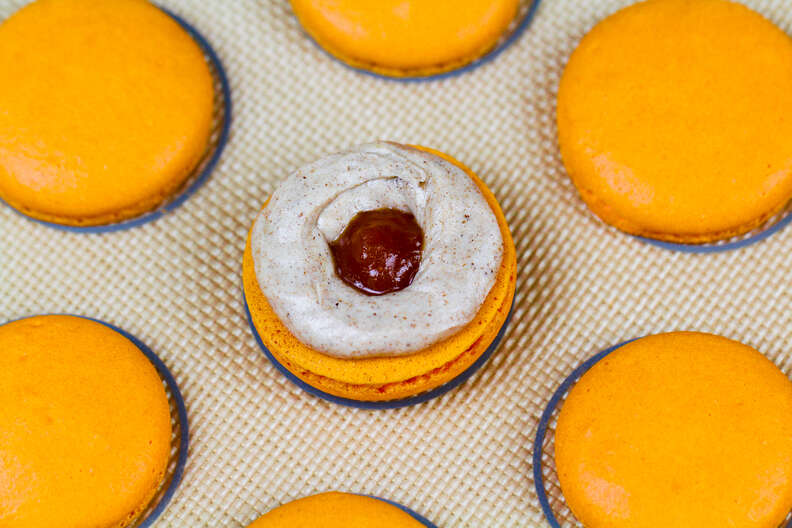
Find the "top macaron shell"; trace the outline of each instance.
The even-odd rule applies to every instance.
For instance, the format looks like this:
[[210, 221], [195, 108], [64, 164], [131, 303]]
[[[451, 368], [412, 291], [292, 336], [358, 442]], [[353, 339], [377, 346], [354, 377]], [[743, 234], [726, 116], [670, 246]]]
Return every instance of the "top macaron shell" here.
[[0, 198], [24, 213], [37, 219], [73, 226], [101, 225], [121, 221], [152, 210], [181, 188], [207, 150], [214, 106], [213, 78], [200, 46], [172, 17], [145, 0], [38, 0], [18, 11], [0, 25], [0, 77], [12, 81], [0, 83]]
[[701, 243], [724, 239], [750, 231], [781, 210], [792, 197], [792, 121], [786, 117], [792, 112], [792, 39], [766, 19], [742, 5], [725, 0], [648, 0], [619, 11], [596, 26], [582, 41], [568, 63], [561, 82], [558, 99], [559, 139], [565, 166], [589, 208], [607, 222], [624, 231], [649, 238], [684, 243]]

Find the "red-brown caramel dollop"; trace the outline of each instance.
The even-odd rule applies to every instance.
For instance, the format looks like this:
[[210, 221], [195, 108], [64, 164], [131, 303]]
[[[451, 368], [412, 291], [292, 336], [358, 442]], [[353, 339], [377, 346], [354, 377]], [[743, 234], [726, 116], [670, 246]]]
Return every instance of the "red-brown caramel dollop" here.
[[342, 280], [367, 295], [380, 295], [394, 292], [407, 288], [412, 282], [419, 268], [422, 256], [423, 238], [423, 231], [412, 214], [398, 210], [385, 208], [358, 213], [351, 221], [338, 238], [330, 244], [337, 274]]

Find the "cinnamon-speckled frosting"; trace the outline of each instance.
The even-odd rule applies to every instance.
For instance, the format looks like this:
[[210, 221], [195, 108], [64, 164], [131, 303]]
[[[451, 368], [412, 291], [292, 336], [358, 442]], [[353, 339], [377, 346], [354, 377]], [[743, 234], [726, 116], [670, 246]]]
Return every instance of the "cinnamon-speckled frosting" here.
[[[474, 182], [462, 169], [439, 157], [405, 145], [381, 142], [365, 145], [324, 158], [295, 171], [274, 193], [256, 221], [250, 237], [257, 281], [275, 313], [296, 337], [309, 346], [324, 353], [343, 358], [404, 355], [415, 352], [454, 334], [474, 318], [494, 283], [503, 255], [503, 241], [496, 217]], [[386, 207], [411, 211], [424, 231], [423, 261], [413, 282], [407, 289], [380, 296], [366, 296], [343, 282], [337, 277], [328, 245], [358, 212]]]

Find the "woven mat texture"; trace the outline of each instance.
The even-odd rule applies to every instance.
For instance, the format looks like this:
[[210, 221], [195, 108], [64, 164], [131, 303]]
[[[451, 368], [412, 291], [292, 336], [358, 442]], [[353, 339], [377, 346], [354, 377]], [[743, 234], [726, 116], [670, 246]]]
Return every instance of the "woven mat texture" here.
[[[497, 59], [461, 76], [421, 83], [392, 82], [357, 73], [330, 59], [302, 34], [287, 0], [162, 0], [162, 4], [185, 18], [209, 39], [228, 70], [234, 103], [230, 142], [209, 183], [173, 213], [141, 227], [103, 235], [73, 234], [36, 224], [0, 206], [0, 318], [4, 320], [40, 313], [65, 312], [101, 318], [136, 335], [165, 360], [182, 388], [191, 421], [191, 448], [183, 482], [156, 527], [241, 527], [278, 504], [325, 490], [345, 490], [390, 498], [420, 512], [441, 527], [546, 527], [533, 487], [530, 459], [538, 418], [552, 392], [577, 364], [607, 346], [646, 334], [681, 329], [715, 332], [748, 343], [768, 355], [788, 374], [792, 369], [792, 227], [748, 249], [713, 255], [689, 255], [656, 248], [604, 226], [588, 212], [563, 170], [556, 143], [555, 97], [562, 66], [580, 38], [600, 19], [631, 2], [623, 0], [544, 0], [528, 30]], [[241, 265], [246, 233], [264, 199], [290, 171], [323, 155], [378, 138], [421, 144], [449, 153], [474, 169], [499, 197], [517, 244], [519, 274], [514, 319], [499, 350], [482, 370], [462, 387], [429, 403], [395, 411], [361, 411], [324, 402], [297, 389], [270, 365], [253, 340], [245, 319], [241, 289]], [[746, 1], [786, 30], [792, 32], [790, 0]], [[0, 17], [5, 18], [26, 2], [1, 0]]]

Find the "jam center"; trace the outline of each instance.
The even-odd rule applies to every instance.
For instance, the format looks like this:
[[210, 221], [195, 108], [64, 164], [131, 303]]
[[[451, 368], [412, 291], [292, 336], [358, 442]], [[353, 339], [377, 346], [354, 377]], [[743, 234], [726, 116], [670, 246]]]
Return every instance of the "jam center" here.
[[423, 231], [412, 214], [394, 209], [385, 208], [357, 213], [339, 237], [329, 245], [335, 264], [336, 273], [343, 281], [367, 295], [380, 295], [405, 289], [411, 284], [419, 268], [422, 256], [423, 238]]

